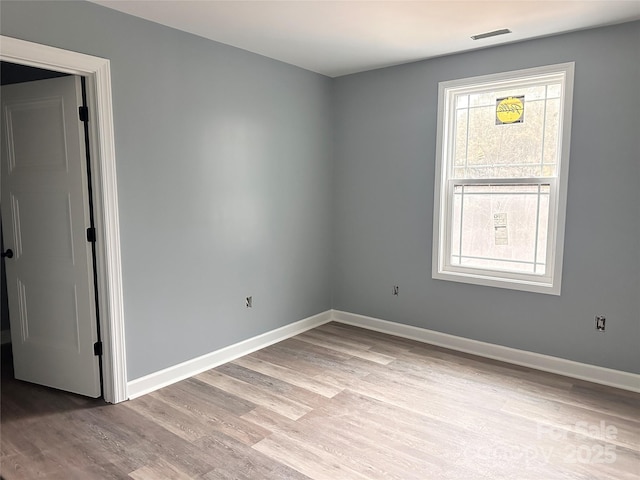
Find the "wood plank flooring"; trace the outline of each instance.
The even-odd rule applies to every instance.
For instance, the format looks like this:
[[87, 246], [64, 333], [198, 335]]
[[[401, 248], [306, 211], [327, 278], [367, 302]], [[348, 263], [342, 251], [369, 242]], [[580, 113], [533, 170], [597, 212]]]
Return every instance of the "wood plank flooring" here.
[[332, 322], [186, 380], [131, 401], [113, 405], [13, 380], [8, 361], [3, 362], [1, 400], [1, 473], [3, 480], [36, 479], [121, 479], [152, 480], [175, 479], [331, 479], [422, 479], [622, 480], [640, 478], [640, 395], [468, 355]]

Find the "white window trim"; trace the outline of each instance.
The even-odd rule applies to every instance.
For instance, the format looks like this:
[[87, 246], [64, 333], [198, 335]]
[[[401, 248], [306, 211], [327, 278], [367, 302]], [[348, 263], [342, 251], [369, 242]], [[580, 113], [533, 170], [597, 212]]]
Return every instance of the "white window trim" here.
[[[560, 295], [561, 288], [566, 212], [574, 74], [574, 62], [565, 63], [443, 82], [439, 82], [437, 122], [437, 132], [434, 199], [432, 274], [434, 279], [555, 295]], [[555, 223], [551, 224], [547, 241], [547, 250], [550, 254], [545, 276], [541, 276], [493, 271], [451, 266], [445, 256], [450, 240], [447, 228], [448, 219], [452, 218], [448, 192], [451, 186], [446, 163], [451, 154], [446, 148], [452, 148], [452, 142], [446, 141], [451, 133], [451, 125], [444, 125], [445, 117], [452, 121], [452, 115], [446, 116], [454, 98], [455, 93], [461, 90], [468, 92], [473, 89], [483, 90], [489, 82], [501, 83], [506, 88], [520, 85], [531, 85], [531, 81], [522, 80], [527, 77], [553, 75], [564, 73], [564, 86], [560, 137], [561, 147], [558, 163], [557, 177], [497, 180], [493, 179], [491, 183], [551, 183], [551, 189], [549, 211], [549, 218], [555, 218]], [[474, 182], [465, 180], [467, 184]]]

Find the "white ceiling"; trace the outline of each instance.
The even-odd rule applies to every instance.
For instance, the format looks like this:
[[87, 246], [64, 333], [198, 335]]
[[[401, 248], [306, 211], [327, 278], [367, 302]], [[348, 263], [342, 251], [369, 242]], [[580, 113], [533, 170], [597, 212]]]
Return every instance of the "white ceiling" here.
[[[332, 77], [505, 43], [570, 31], [640, 19], [640, 0], [576, 0], [566, 1], [544, 0], [475, 0], [351, 1], [311, 0], [283, 1], [260, 0], [256, 1], [232, 0], [222, 1], [198, 0], [89, 0], [97, 4], [256, 53]], [[508, 27], [514, 33], [473, 42], [469, 36]]]

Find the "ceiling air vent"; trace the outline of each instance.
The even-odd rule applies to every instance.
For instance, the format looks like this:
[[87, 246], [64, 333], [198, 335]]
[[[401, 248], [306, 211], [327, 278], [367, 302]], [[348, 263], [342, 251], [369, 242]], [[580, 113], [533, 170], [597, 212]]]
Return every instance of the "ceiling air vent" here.
[[512, 33], [511, 30], [507, 29], [499, 29], [501, 30], [497, 30], [489, 32], [471, 36], [472, 40], [478, 40], [505, 34]]

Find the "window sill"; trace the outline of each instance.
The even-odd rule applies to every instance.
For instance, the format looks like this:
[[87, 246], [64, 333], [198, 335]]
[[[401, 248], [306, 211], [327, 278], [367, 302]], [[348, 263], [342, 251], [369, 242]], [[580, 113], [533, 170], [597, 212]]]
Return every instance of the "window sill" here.
[[555, 282], [546, 282], [547, 278], [538, 281], [508, 278], [493, 275], [489, 272], [486, 274], [479, 274], [463, 272], [443, 271], [436, 271], [435, 268], [432, 275], [432, 279], [485, 286], [499, 288], [546, 294], [560, 296], [560, 282], [557, 278]]

